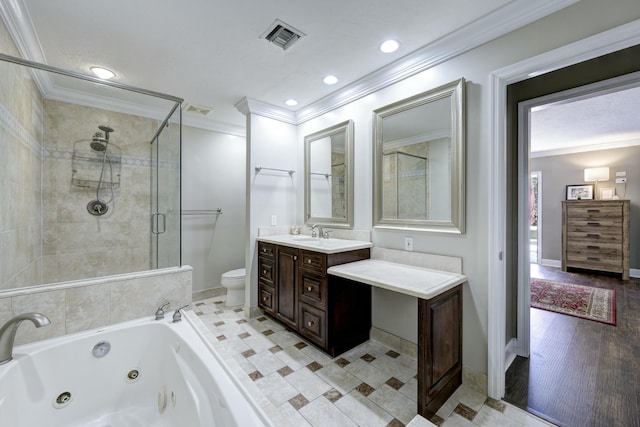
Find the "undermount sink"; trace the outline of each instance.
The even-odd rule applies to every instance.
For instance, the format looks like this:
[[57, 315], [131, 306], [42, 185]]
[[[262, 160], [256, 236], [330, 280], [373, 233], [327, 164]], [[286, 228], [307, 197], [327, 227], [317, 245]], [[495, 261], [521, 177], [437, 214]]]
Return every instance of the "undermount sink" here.
[[321, 239], [318, 238], [308, 237], [294, 237], [293, 240], [300, 242], [317, 242]]

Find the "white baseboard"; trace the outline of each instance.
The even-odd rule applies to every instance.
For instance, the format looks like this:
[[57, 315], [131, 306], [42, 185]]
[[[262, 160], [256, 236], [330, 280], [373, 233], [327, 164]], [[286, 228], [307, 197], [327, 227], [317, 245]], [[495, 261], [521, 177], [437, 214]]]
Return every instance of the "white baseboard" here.
[[517, 355], [517, 351], [518, 343], [516, 338], [512, 338], [506, 346], [505, 349], [505, 366], [504, 370], [506, 372], [515, 359]]
[[636, 278], [640, 278], [640, 269], [632, 269], [634, 268], [630, 269], [630, 277]]
[[562, 265], [560, 260], [546, 259], [541, 259], [541, 265], [549, 267], [561, 268]]

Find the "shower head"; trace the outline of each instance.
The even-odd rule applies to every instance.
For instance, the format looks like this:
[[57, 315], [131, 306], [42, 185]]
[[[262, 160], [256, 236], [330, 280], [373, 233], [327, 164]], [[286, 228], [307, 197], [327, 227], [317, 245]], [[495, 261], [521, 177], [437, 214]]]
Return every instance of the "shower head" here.
[[101, 133], [103, 132], [96, 132], [93, 136], [90, 146], [94, 151], [103, 152], [106, 150], [107, 144], [107, 139], [105, 139], [103, 134]]

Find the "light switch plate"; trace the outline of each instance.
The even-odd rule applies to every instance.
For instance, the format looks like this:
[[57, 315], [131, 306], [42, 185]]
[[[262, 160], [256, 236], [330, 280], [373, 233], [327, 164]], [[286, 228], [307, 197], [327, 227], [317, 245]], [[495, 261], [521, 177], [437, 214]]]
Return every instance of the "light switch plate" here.
[[411, 237], [405, 237], [405, 250], [408, 251], [413, 251], [413, 238]]

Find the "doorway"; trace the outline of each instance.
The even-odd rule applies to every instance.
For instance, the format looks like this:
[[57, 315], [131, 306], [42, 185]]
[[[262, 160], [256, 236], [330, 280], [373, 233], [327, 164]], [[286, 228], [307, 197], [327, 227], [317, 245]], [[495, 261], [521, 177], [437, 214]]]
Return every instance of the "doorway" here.
[[530, 175], [530, 181], [529, 185], [530, 189], [529, 202], [529, 245], [530, 263], [539, 264], [541, 263], [542, 251], [542, 222], [541, 191], [542, 171], [533, 171]]
[[[520, 295], [517, 291], [518, 275], [517, 263], [519, 254], [517, 231], [518, 213], [517, 209], [518, 187], [512, 183], [517, 182], [518, 170], [517, 144], [513, 142], [518, 140], [517, 114], [514, 109], [520, 101], [533, 98], [633, 72], [640, 71], [640, 64], [634, 60], [640, 53], [640, 20], [630, 23], [499, 70], [492, 73], [492, 133], [495, 137], [490, 160], [489, 192], [491, 215], [489, 227], [488, 281], [489, 285], [488, 302], [489, 306], [488, 331], [488, 394], [497, 400], [504, 396], [504, 376], [506, 368], [512, 360], [507, 356], [512, 340], [525, 339], [515, 332], [516, 316], [506, 316], [515, 311]], [[534, 77], [541, 70], [556, 70]], [[528, 240], [524, 247], [528, 254]]]

